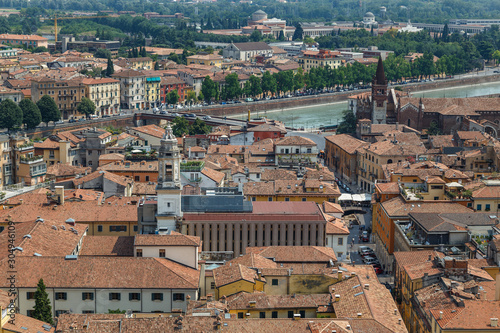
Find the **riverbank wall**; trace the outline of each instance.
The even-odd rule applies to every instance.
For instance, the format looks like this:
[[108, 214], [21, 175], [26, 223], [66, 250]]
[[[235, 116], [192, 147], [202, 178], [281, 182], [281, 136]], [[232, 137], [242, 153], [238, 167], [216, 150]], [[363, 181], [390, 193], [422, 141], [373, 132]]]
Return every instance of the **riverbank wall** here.
[[[364, 90], [352, 91], [337, 93], [329, 93], [310, 96], [304, 96], [280, 99], [228, 105], [217, 105], [192, 110], [198, 114], [206, 114], [216, 116], [225, 116], [230, 117], [235, 115], [246, 114], [250, 110], [251, 114], [263, 111], [267, 111], [318, 105], [346, 101], [349, 96], [370, 90], [365, 88]], [[500, 74], [492, 75], [480, 75], [463, 78], [454, 79], [438, 80], [431, 82], [400, 85], [394, 85], [390, 87], [401, 87], [403, 91], [412, 93], [422, 91], [448, 88], [494, 82], [500, 81]]]

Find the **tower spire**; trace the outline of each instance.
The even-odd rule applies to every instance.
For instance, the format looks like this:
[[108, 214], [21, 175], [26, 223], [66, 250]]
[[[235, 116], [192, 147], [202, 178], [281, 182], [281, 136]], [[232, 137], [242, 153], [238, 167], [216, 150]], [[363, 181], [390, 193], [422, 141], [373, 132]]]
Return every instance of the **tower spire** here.
[[380, 85], [384, 85], [387, 84], [387, 81], [385, 76], [382, 58], [381, 55], [378, 60], [378, 64], [377, 66], [375, 78], [375, 82]]

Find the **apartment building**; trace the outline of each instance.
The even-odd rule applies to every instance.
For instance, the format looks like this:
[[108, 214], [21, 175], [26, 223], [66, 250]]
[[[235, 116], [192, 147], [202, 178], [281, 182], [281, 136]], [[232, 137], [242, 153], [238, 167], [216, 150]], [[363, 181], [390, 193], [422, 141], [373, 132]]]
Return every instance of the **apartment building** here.
[[161, 103], [167, 103], [166, 95], [173, 90], [176, 90], [179, 95], [179, 102], [183, 102], [187, 94], [188, 88], [187, 84], [184, 81], [172, 76], [162, 77], [160, 84], [160, 99]]
[[20, 102], [23, 98], [23, 93], [20, 91], [12, 89], [10, 89], [6, 87], [1, 87], [0, 90], [0, 102], [4, 100], [9, 99], [15, 102], [16, 104]]
[[48, 48], [48, 39], [37, 35], [28, 35], [6, 34], [0, 34], [0, 43], [2, 44], [21, 45], [34, 48], [40, 47], [44, 47]]
[[197, 55], [193, 55], [186, 58], [187, 59], [187, 63], [188, 65], [193, 64], [197, 64], [206, 66], [210, 66], [221, 67], [223, 61], [223, 57], [219, 55], [215, 54], [199, 54]]
[[304, 70], [308, 71], [313, 68], [325, 67], [329, 67], [333, 69], [336, 69], [342, 66], [344, 61], [345, 61], [339, 51], [325, 50], [323, 49], [318, 51], [309, 51], [311, 50], [302, 51], [302, 55], [299, 59], [299, 63]]
[[112, 76], [120, 81], [120, 107], [123, 109], [142, 110], [146, 107], [145, 102], [145, 88], [146, 90], [145, 76], [142, 72], [128, 69], [112, 75]]
[[[200, 271], [163, 258], [105, 257], [78, 256], [55, 257], [16, 257], [16, 292], [20, 295], [17, 305], [21, 314], [26, 315], [32, 315], [35, 302], [34, 296], [39, 279], [43, 278], [52, 308], [52, 315], [56, 317], [64, 313], [107, 313], [111, 310], [129, 309], [135, 312], [171, 313], [177, 310], [185, 312], [189, 299], [197, 299], [199, 283]], [[6, 261], [0, 264], [3, 270], [8, 270]], [[5, 282], [0, 287], [8, 287]]]
[[161, 94], [160, 90], [161, 76], [154, 74], [146, 74], [145, 81], [145, 102], [147, 108], [152, 108], [160, 106], [161, 100]]
[[120, 81], [115, 79], [107, 78], [87, 78], [83, 80], [85, 87], [85, 97], [89, 98], [96, 106], [96, 110], [95, 114], [99, 116], [108, 115], [114, 115], [120, 113]]
[[367, 142], [355, 138], [347, 134], [339, 134], [325, 137], [325, 165], [332, 169], [340, 175], [342, 180], [352, 184], [357, 182], [357, 172], [358, 167], [357, 162], [357, 150], [364, 146], [368, 146]]
[[120, 59], [115, 62], [118, 66], [125, 68], [136, 70], [150, 70], [154, 69], [153, 61], [152, 58], [148, 57], [140, 57], [136, 58], [124, 58]]
[[32, 80], [31, 89], [31, 98], [35, 103], [45, 95], [52, 97], [61, 112], [62, 119], [69, 119], [73, 117], [79, 117], [81, 116], [76, 109], [81, 100], [81, 98], [85, 96], [85, 85], [82, 79], [59, 79], [47, 77], [37, 77]]

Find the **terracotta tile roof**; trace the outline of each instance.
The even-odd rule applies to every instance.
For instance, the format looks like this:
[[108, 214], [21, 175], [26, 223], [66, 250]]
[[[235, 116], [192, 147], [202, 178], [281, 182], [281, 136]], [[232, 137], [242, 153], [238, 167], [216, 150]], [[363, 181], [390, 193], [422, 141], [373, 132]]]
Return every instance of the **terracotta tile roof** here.
[[284, 180], [297, 180], [297, 176], [296, 172], [282, 169], [264, 169], [261, 174], [261, 181], [265, 181]]
[[122, 154], [116, 153], [111, 153], [109, 154], [104, 154], [99, 156], [99, 161], [104, 160], [121, 161], [123, 161], [125, 158], [126, 157]]
[[133, 246], [134, 240], [134, 236], [86, 236], [83, 240], [80, 256], [134, 256], [134, 250]]
[[485, 186], [473, 191], [472, 197], [475, 199], [478, 198], [478, 199], [493, 198], [499, 198], [500, 196], [500, 186]]
[[[359, 278], [356, 276], [337, 283], [331, 286], [332, 300], [332, 305], [335, 311], [337, 318], [357, 318], [359, 312], [361, 314], [361, 318], [373, 318], [368, 302], [364, 293], [365, 289]], [[337, 298], [336, 295], [340, 295], [340, 298]]]
[[104, 172], [103, 174], [103, 178], [112, 182], [116, 184], [127, 187], [129, 184], [133, 184], [134, 182], [131, 178], [124, 176], [118, 175], [111, 172]]
[[99, 201], [103, 199], [104, 193], [99, 191], [92, 190], [86, 189], [68, 189], [70, 190], [65, 190], [64, 195], [65, 200], [76, 200], [80, 201], [85, 200], [97, 200]]
[[[55, 328], [51, 326], [51, 325], [31, 317], [23, 315], [16, 312], [15, 319], [12, 324], [10, 321], [6, 321], [2, 327], [3, 331], [7, 332], [24, 333], [28, 333], [55, 332]], [[0, 291], [2, 294], [7, 292]]]
[[42, 142], [36, 142], [34, 143], [34, 147], [38, 149], [59, 149], [59, 143], [56, 141], [54, 141], [49, 138], [48, 138]]
[[335, 219], [335, 222], [331, 221], [327, 222], [325, 230], [326, 235], [349, 235], [350, 233], [349, 229], [338, 219]]
[[432, 136], [433, 135], [429, 136], [429, 140], [431, 144], [432, 147], [437, 148], [448, 147], [452, 147], [456, 146], [456, 144], [453, 139], [453, 135], [438, 135]]
[[145, 125], [147, 126], [135, 127], [129, 130], [133, 131], [138, 132], [150, 135], [159, 138], [163, 138], [163, 137], [165, 133], [165, 129], [156, 125]]
[[247, 129], [248, 132], [278, 132], [282, 134], [286, 134], [287, 132], [285, 128], [269, 124], [261, 124]]
[[421, 251], [400, 251], [394, 252], [394, 256], [397, 266], [401, 269], [406, 265], [423, 263], [429, 260], [430, 255], [432, 260], [437, 256], [437, 252], [433, 250], [423, 250]]
[[331, 182], [335, 181], [335, 175], [330, 171], [326, 168], [325, 168], [321, 170], [317, 170], [308, 168], [303, 178], [306, 179], [312, 179], [326, 181]]
[[427, 273], [429, 276], [442, 275], [442, 269], [438, 268], [433, 261], [425, 261], [425, 262], [414, 264], [410, 264], [403, 267], [403, 268], [407, 273], [410, 280], [414, 280], [423, 278]]
[[223, 180], [225, 176], [225, 174], [221, 172], [205, 167], [204, 167], [201, 172], [204, 175], [212, 180], [218, 184], [220, 184]]
[[83, 78], [83, 83], [87, 85], [110, 84], [108, 83], [120, 83], [120, 81], [115, 79], [109, 78], [85, 78], [84, 80]]
[[[467, 300], [464, 300], [464, 307], [453, 309], [433, 309], [429, 311], [443, 331], [444, 330], [485, 330], [498, 330], [498, 328], [491, 328], [491, 318], [498, 318], [499, 310], [499, 302]], [[440, 312], [443, 312], [443, 319], [440, 319]]]
[[324, 201], [322, 205], [323, 211], [328, 214], [333, 213], [339, 213], [343, 214], [344, 212], [344, 211], [340, 205], [336, 203], [333, 203], [328, 201]]
[[[145, 288], [164, 289], [168, 288], [179, 289], [198, 289], [200, 272], [199, 271], [163, 258], [108, 257], [79, 256], [77, 260], [67, 260], [63, 257], [16, 257], [16, 267], [17, 271], [16, 284], [17, 288], [35, 288], [40, 278], [44, 279], [45, 285], [49, 288], [75, 288], [130, 289]], [[7, 271], [7, 261], [2, 261], [0, 265], [3, 271]]]
[[278, 267], [277, 263], [262, 256], [258, 254], [250, 253], [245, 255], [241, 256], [235, 258], [230, 261], [233, 265], [238, 264], [244, 265], [245, 266], [249, 268], [269, 268], [273, 269]]
[[343, 150], [347, 153], [351, 155], [355, 154], [357, 149], [369, 145], [369, 143], [355, 138], [350, 135], [346, 134], [340, 134], [338, 135], [334, 135], [325, 137], [325, 140], [329, 141]]
[[246, 247], [246, 254], [258, 254], [266, 258], [272, 258], [275, 262], [280, 263], [329, 263], [331, 259], [334, 262], [338, 261], [332, 248], [315, 246], [271, 246], [267, 247]]
[[190, 236], [181, 234], [163, 235], [139, 234], [135, 236], [134, 246], [186, 246], [201, 247], [201, 238], [194, 236]]
[[276, 139], [275, 144], [277, 146], [285, 145], [296, 146], [316, 146], [316, 143], [312, 140], [308, 138], [299, 136], [289, 136], [282, 138]]
[[73, 218], [78, 223], [111, 222], [137, 222], [137, 205], [133, 204], [127, 204], [127, 199], [112, 204], [100, 205], [95, 201], [84, 201], [66, 202], [62, 205], [34, 204], [24, 203], [8, 210], [0, 210], [0, 220], [6, 220], [10, 214], [13, 222], [31, 222], [36, 220], [38, 216], [50, 221], [65, 221], [69, 218]]
[[[298, 196], [312, 197], [317, 196], [330, 196], [339, 197], [341, 194], [336, 184], [327, 183], [316, 180], [274, 180], [276, 181], [260, 182], [249, 182], [244, 184], [243, 191], [245, 195], [268, 195], [270, 196], [275, 195]], [[307, 191], [311, 188], [315, 189], [315, 191]], [[321, 190], [320, 186], [324, 187]]]
[[[59, 256], [63, 257], [67, 255], [75, 254], [80, 241], [88, 229], [88, 225], [84, 224], [79, 224], [73, 225], [60, 221], [58, 222], [48, 220], [44, 222], [29, 222], [16, 224], [16, 232], [17, 236], [14, 245], [23, 249], [20, 251], [16, 251], [16, 258], [28, 256], [32, 257], [36, 253], [46, 257], [51, 256]], [[9, 234], [3, 231], [0, 235], [0, 258], [6, 258], [8, 254]], [[71, 228], [77, 231], [77, 233], [73, 232]]]
[[48, 166], [47, 171], [47, 176], [61, 177], [65, 177], [75, 176], [81, 174], [90, 173], [92, 168], [88, 167], [73, 166], [69, 164], [66, 164], [58, 163]]
[[202, 147], [196, 146], [191, 146], [193, 147], [189, 147], [189, 150], [192, 152], [206, 152], [206, 149]]
[[386, 183], [376, 183], [375, 186], [381, 194], [399, 194], [400, 192], [399, 187], [397, 182], [390, 182]]
[[467, 213], [472, 211], [471, 209], [467, 208], [463, 205], [452, 202], [423, 202], [421, 201], [413, 203], [410, 202], [406, 203], [402, 197], [399, 196], [384, 202], [380, 204], [390, 217], [401, 216], [407, 216], [411, 213], [427, 213], [450, 212]]
[[363, 149], [365, 150], [379, 156], [411, 156], [424, 154], [426, 152], [426, 148], [424, 147], [423, 143], [419, 142], [413, 142], [407, 143], [401, 142], [395, 143], [389, 140], [386, 140], [373, 143]]
[[259, 280], [259, 278], [256, 271], [243, 265], [239, 264], [231, 265], [233, 264], [228, 264], [217, 268], [213, 270], [214, 280], [215, 284], [218, 288], [225, 285], [238, 281], [243, 280], [254, 284], [256, 280]]
[[[422, 98], [423, 103], [425, 108], [424, 113], [436, 113], [444, 115], [477, 115], [476, 111], [495, 111], [500, 110], [500, 101], [494, 99], [482, 97], [472, 97], [467, 98]], [[403, 108], [408, 104], [412, 104], [418, 108], [420, 98], [412, 98], [404, 97], [400, 99], [400, 106]]]
[[488, 139], [483, 135], [483, 133], [476, 131], [457, 131], [456, 133], [459, 139], [462, 140], [484, 141], [486, 140]]
[[134, 171], [153, 172], [158, 172], [158, 161], [142, 161], [138, 162], [122, 161], [115, 161], [117, 162], [110, 163], [99, 167], [98, 170], [103, 170], [111, 172]]
[[155, 195], [156, 193], [156, 188], [157, 184], [155, 183], [150, 184], [148, 183], [143, 183], [137, 182], [139, 183], [134, 183], [132, 194], [135, 195], [139, 196], [146, 195]]
[[265, 310], [274, 309], [290, 309], [292, 308], [297, 309], [312, 308], [316, 310], [319, 306], [328, 305], [331, 301], [331, 294], [307, 294], [285, 295], [268, 295], [262, 292], [256, 293], [239, 292], [239, 293], [228, 296], [226, 300], [229, 310], [234, 310], [247, 309], [250, 301], [255, 302], [255, 306], [252, 308]]

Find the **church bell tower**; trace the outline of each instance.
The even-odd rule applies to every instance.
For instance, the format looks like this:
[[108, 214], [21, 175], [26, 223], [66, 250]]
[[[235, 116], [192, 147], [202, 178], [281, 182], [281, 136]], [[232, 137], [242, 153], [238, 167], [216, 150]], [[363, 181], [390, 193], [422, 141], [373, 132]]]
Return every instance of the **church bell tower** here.
[[156, 216], [157, 222], [157, 228], [164, 230], [166, 228], [170, 231], [176, 231], [179, 227], [178, 222], [180, 222], [182, 216], [181, 205], [181, 190], [182, 192], [180, 177], [180, 154], [176, 138], [173, 134], [171, 127], [168, 124], [160, 146], [158, 160], [158, 184], [156, 188], [157, 194], [157, 212]]
[[388, 82], [385, 76], [382, 59], [380, 56], [379, 58], [375, 76], [372, 81], [372, 112], [371, 119], [373, 124], [386, 124], [387, 110], [387, 98], [388, 92], [387, 90], [388, 86]]

